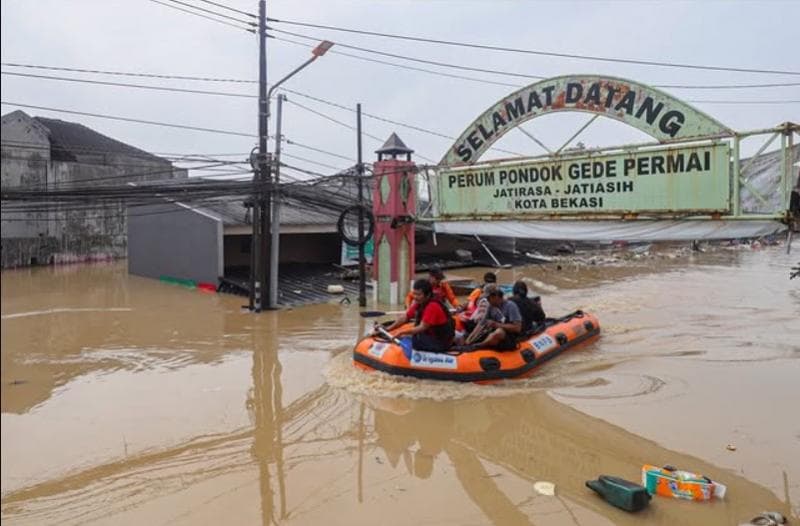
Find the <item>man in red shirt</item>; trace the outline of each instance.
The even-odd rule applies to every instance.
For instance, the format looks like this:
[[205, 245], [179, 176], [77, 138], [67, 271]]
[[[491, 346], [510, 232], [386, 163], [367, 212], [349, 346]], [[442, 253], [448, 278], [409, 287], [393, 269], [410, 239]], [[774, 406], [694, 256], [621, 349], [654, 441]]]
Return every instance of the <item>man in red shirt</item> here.
[[415, 322], [414, 326], [400, 331], [394, 336], [399, 337], [411, 335], [413, 349], [424, 351], [441, 352], [447, 351], [453, 343], [454, 331], [454, 323], [443, 303], [433, 297], [433, 291], [430, 281], [423, 279], [419, 279], [414, 282], [412, 290], [414, 300], [404, 315], [400, 316], [387, 330], [391, 331], [411, 321]]

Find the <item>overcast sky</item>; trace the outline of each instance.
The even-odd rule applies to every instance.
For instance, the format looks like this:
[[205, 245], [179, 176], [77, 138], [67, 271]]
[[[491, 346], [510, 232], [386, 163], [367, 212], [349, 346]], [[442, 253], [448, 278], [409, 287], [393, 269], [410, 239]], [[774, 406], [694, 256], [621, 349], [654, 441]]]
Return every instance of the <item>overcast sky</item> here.
[[[798, 1], [614, 2], [407, 1], [387, 2], [299, 1], [277, 0], [268, 2], [269, 17], [477, 43], [578, 54], [760, 69], [800, 70], [797, 35], [800, 6]], [[51, 66], [250, 79], [258, 79], [258, 45], [255, 35], [144, 0], [2, 0], [2, 61]], [[367, 112], [457, 137], [489, 105], [517, 88], [450, 78], [362, 61], [329, 53], [285, 85], [290, 88], [352, 107], [359, 101]], [[250, 133], [257, 133], [257, 100], [71, 83], [2, 76], [2, 100], [35, 105]], [[573, 73], [597, 73], [625, 77], [648, 84], [738, 84], [800, 81], [798, 76], [719, 72], [555, 58], [416, 43], [275, 24], [281, 29], [389, 52], [472, 67], [487, 68], [547, 77]], [[110, 136], [149, 151], [206, 154], [249, 152], [256, 139], [136, 124], [37, 110], [24, 110], [31, 114], [80, 122]], [[355, 159], [355, 133], [289, 104], [284, 111], [284, 134], [290, 139]], [[790, 120], [800, 122], [800, 104], [734, 105], [698, 102], [696, 106], [736, 131], [768, 127]], [[729, 90], [666, 89], [684, 100], [800, 100], [800, 87]], [[393, 131], [425, 158], [438, 161], [451, 144], [449, 140], [365, 118], [364, 131], [384, 139]], [[256, 85], [125, 78], [27, 70], [3, 66], [3, 70], [185, 88], [256, 94]], [[563, 113], [539, 118], [526, 124], [526, 129], [555, 149], [588, 119], [585, 114]], [[268, 45], [268, 74], [271, 82], [281, 77], [308, 57], [310, 49], [270, 38]], [[610, 145], [648, 139], [642, 133], [616, 122], [601, 118], [579, 139], [588, 145]], [[496, 146], [533, 155], [544, 152], [521, 133], [511, 131]], [[284, 152], [337, 167], [349, 166], [350, 161], [288, 145]], [[407, 63], [418, 67], [511, 84], [528, 84], [524, 79]], [[356, 114], [289, 95], [290, 99], [354, 125]], [[218, 0], [247, 12], [257, 12], [257, 0]], [[364, 137], [365, 160], [372, 160], [379, 141]], [[288, 163], [328, 172], [320, 166], [286, 158]], [[198, 0], [183, 0], [207, 8], [215, 8]], [[17, 108], [3, 104], [3, 114]], [[339, 47], [340, 51], [371, 56]]]

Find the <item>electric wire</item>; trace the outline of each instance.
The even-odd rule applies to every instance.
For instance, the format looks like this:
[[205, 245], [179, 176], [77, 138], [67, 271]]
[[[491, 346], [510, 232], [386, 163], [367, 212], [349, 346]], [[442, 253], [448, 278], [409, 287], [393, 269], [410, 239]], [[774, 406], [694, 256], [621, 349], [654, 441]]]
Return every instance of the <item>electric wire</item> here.
[[172, 5], [160, 0], [150, 0], [151, 2], [192, 15], [216, 22], [228, 26], [232, 27], [255, 34], [256, 33], [255, 29], [243, 27], [236, 24], [215, 18], [174, 5]]
[[[399, 59], [431, 65], [462, 70], [486, 73], [519, 78], [526, 78], [540, 80], [546, 79], [548, 77], [519, 73], [460, 65], [456, 65], [451, 63], [431, 60], [377, 50], [349, 44], [337, 40], [333, 42], [336, 46]], [[274, 28], [268, 26], [268, 30], [278, 33], [284, 34], [316, 42], [320, 41], [317, 37], [305, 35], [289, 31], [282, 30]]]
[[257, 18], [257, 15], [253, 13], [244, 11], [227, 5], [222, 3], [216, 2], [209, 0], [198, 0], [204, 3], [218, 7], [247, 16], [254, 18]]
[[132, 72], [113, 70], [106, 70], [50, 66], [10, 62], [1, 62], [0, 65], [12, 67], [34, 69], [96, 74], [118, 76], [153, 78], [169, 80], [181, 80], [211, 82], [226, 83], [237, 83], [258, 84], [257, 80], [217, 77], [178, 75], [173, 75], [152, 73]]
[[0, 104], [8, 105], [18, 107], [43, 110], [48, 111], [94, 117], [127, 122], [191, 130], [196, 131], [253, 138], [258, 136], [253, 134], [219, 129], [201, 127], [179, 124], [169, 123], [124, 117], [114, 116], [103, 114], [70, 110], [26, 104], [8, 101], [0, 101]]
[[800, 75], [800, 71], [746, 68], [723, 66], [691, 64], [682, 63], [612, 57], [607, 57], [517, 48], [429, 38], [348, 28], [321, 24], [316, 24], [291, 20], [268, 18], [268, 22], [306, 27], [371, 36], [442, 45], [523, 54], [604, 62], [700, 70], [785, 75]]
[[[226, 78], [173, 75], [102, 70], [95, 69], [67, 68], [5, 62], [5, 66], [87, 73], [113, 75], [147, 77], [166, 79], [243, 83], [255, 83], [256, 81]], [[452, 140], [456, 140], [453, 136], [418, 126], [391, 119], [367, 112], [362, 112], [365, 117], [431, 135]], [[288, 93], [294, 94], [314, 101], [351, 112], [356, 112], [351, 107], [292, 89], [281, 87], [280, 89]], [[773, 87], [783, 87], [800, 85], [800, 83], [784, 83], [782, 84], [754, 84], [717, 86], [731, 89], [738, 88]], [[493, 150], [517, 156], [522, 154], [503, 149], [492, 146]], [[673, 85], [677, 88], [691, 88], [703, 89], [707, 86]], [[701, 103], [713, 103], [710, 101], [704, 101]], [[666, 84], [658, 87], [668, 87]], [[762, 100], [755, 103], [760, 104]]]
[[246, 158], [250, 153], [197, 153], [155, 152], [149, 153], [141, 150], [141, 153], [127, 152], [121, 152], [118, 150], [113, 150], [97, 148], [88, 148], [84, 146], [65, 143], [59, 143], [55, 146], [21, 141], [16, 141], [3, 139], [0, 145], [12, 148], [36, 150], [67, 150], [73, 153], [83, 153], [103, 155], [109, 154], [118, 155], [122, 154], [126, 157], [152, 159], [156, 156], [163, 160], [186, 163], [216, 161], [225, 162], [218, 157], [241, 157]]
[[[235, 83], [258, 84], [257, 80], [234, 78], [164, 74], [120, 71], [38, 65], [12, 62], [2, 62], [0, 65], [21, 68], [96, 74], [135, 77], [209, 82], [222, 83]], [[707, 85], [687, 84], [652, 84], [658, 88], [685, 89], [697, 89], [701, 90], [714, 89], [750, 89], [791, 87], [800, 86], [800, 82], [785, 82], [781, 83], [716, 84]], [[414, 70], [447, 76], [454, 76], [446, 73], [423, 69], [346, 53], [333, 49], [328, 52], [366, 61], [389, 65], [400, 68]], [[523, 87], [523, 85], [506, 83], [471, 77], [458, 76], [454, 77], [472, 81], [496, 84], [511, 87]], [[277, 40], [309, 48], [315, 47], [315, 45], [280, 37], [273, 37]]]
[[[426, 73], [433, 75], [486, 84], [517, 88], [522, 87], [522, 85], [462, 75], [437, 71], [373, 58], [361, 56], [332, 49], [327, 52], [330, 53], [355, 59], [389, 66], [401, 69]], [[312, 44], [298, 42], [287, 38], [272, 36], [275, 40], [309, 48], [316, 47]]]
[[73, 78], [47, 75], [42, 75], [2, 71], [0, 74], [8, 76], [12, 76], [45, 80], [51, 80], [78, 83], [109, 86], [132, 88], [160, 91], [195, 94], [222, 96], [253, 99], [258, 97], [257, 95], [243, 94], [239, 93], [202, 90], [161, 86], [154, 86], [139, 84]]
[[232, 16], [221, 13], [208, 9], [186, 2], [179, 0], [165, 0], [174, 4], [181, 5], [190, 9], [206, 13], [229, 20], [247, 25], [254, 27], [258, 27], [256, 23], [248, 20], [242, 20]]

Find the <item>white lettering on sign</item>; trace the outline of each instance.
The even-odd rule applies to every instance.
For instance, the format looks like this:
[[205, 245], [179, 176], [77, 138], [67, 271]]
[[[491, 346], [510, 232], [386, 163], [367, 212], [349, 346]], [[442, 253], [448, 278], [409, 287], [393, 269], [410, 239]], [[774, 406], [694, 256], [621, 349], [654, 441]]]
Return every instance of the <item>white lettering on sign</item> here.
[[457, 361], [454, 356], [446, 354], [421, 351], [414, 350], [410, 360], [412, 367], [416, 367], [442, 369], [457, 369]]
[[381, 359], [386, 351], [389, 347], [389, 344], [384, 342], [374, 342], [370, 347], [368, 353], [373, 356], [377, 358]]
[[544, 334], [532, 339], [528, 341], [533, 347], [537, 355], [549, 351], [557, 346], [556, 342], [548, 334]]

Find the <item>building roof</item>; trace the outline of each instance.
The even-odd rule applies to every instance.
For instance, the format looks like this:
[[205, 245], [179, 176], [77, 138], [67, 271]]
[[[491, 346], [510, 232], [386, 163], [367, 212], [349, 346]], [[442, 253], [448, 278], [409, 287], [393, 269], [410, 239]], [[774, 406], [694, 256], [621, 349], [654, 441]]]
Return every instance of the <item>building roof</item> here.
[[51, 146], [51, 156], [52, 160], [73, 161], [78, 160], [78, 156], [101, 155], [125, 155], [153, 162], [170, 162], [162, 158], [104, 135], [78, 123], [42, 117], [36, 117], [32, 119], [48, 129]]
[[393, 132], [380, 149], [376, 150], [375, 153], [392, 155], [403, 154], [410, 154], [414, 152], [413, 150], [407, 147], [397, 134]]
[[[283, 184], [280, 213], [282, 226], [323, 227], [327, 230], [335, 228], [341, 213], [345, 208], [357, 204], [357, 180], [352, 177], [342, 177], [332, 176], [328, 179], [312, 185]], [[202, 207], [192, 207], [201, 211], [207, 212], [220, 218], [226, 227], [250, 225], [250, 217], [249, 207], [245, 205], [242, 199], [235, 200], [229, 199], [203, 203]], [[371, 180], [365, 177], [363, 194], [366, 206], [371, 209]]]

